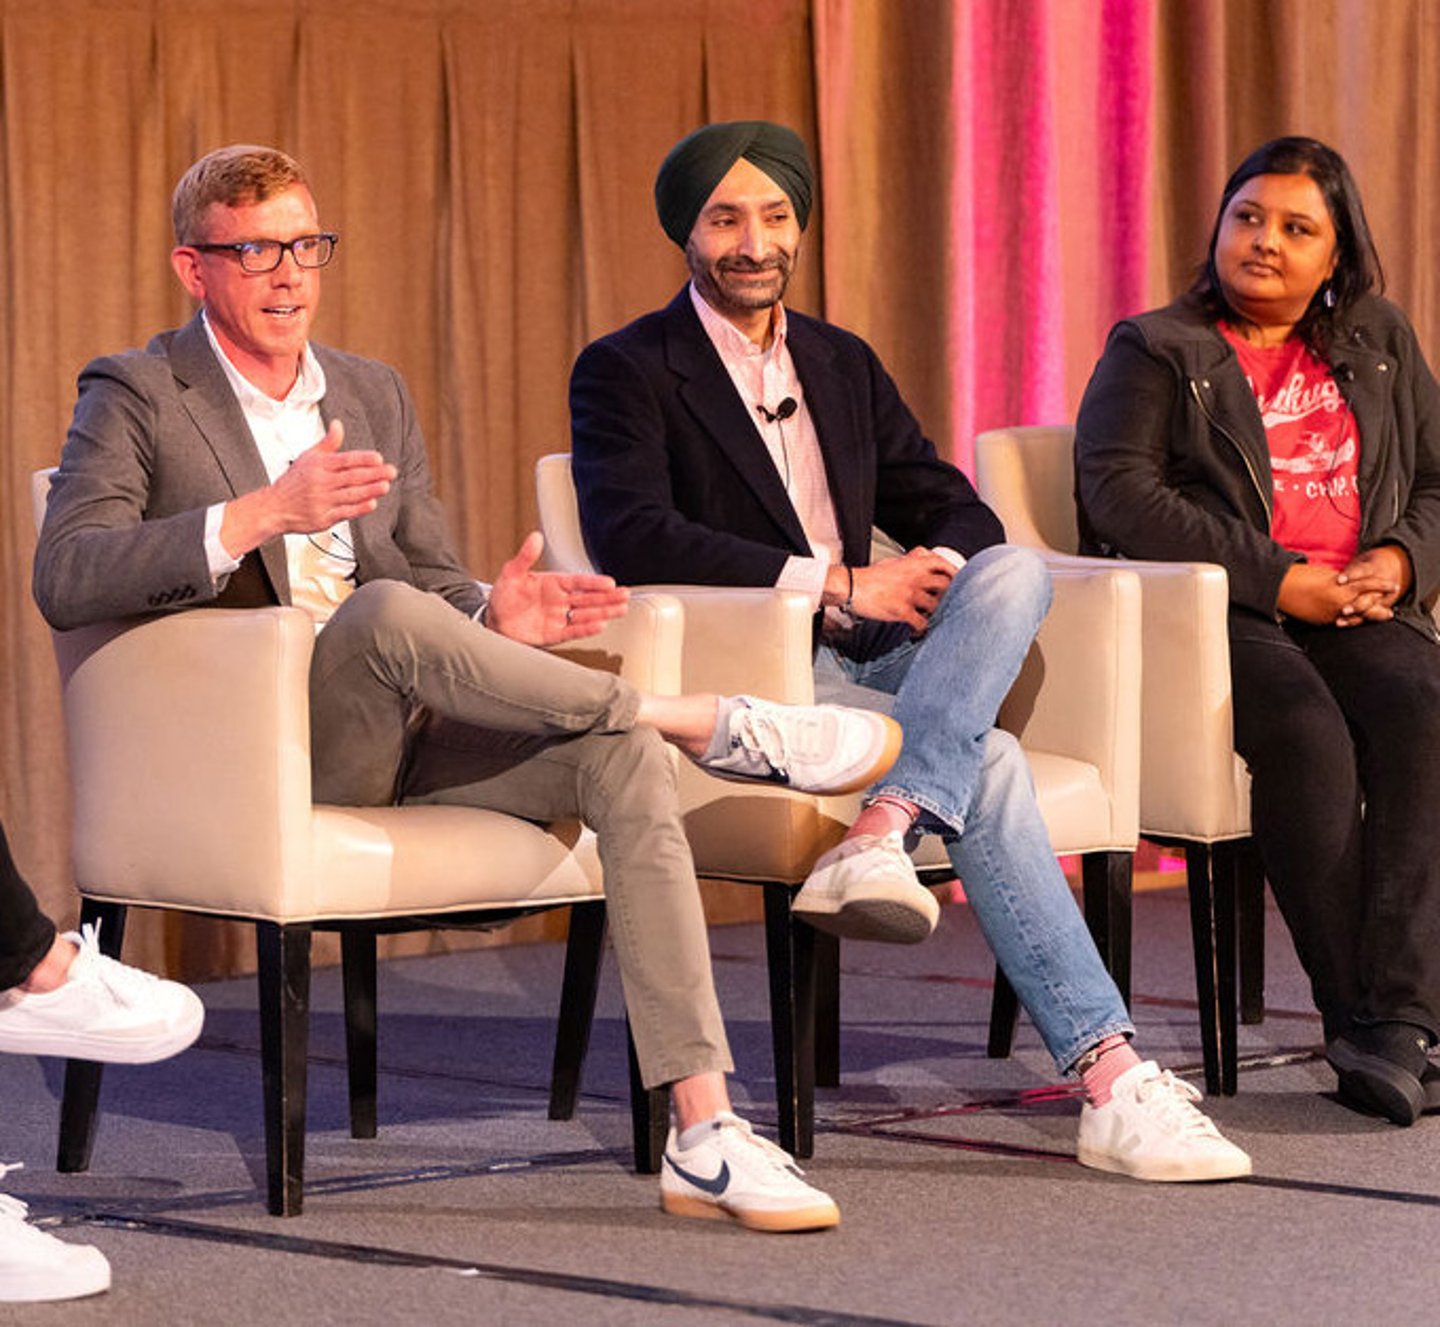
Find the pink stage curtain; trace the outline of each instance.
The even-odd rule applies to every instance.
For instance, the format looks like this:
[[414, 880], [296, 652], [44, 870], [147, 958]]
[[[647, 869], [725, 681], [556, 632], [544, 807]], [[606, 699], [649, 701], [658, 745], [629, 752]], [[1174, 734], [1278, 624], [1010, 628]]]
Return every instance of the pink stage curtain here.
[[867, 0], [816, 0], [814, 20], [827, 243], [825, 291], [829, 316], [871, 335], [939, 446], [968, 470], [976, 431], [1001, 424], [1058, 422], [1069, 416], [1108, 325], [1146, 304], [1154, 14], [1149, 0], [994, 0], [988, 3], [925, 2], [894, 6]]

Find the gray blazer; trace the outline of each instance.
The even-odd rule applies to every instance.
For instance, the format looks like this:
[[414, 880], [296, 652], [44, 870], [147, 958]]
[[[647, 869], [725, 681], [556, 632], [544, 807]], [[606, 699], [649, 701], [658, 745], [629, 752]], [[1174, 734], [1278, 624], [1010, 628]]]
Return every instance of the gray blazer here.
[[[201, 606], [247, 607], [290, 602], [283, 538], [271, 539], [217, 585], [211, 581], [204, 549], [205, 508], [267, 485], [268, 479], [242, 411], [197, 317], [183, 328], [160, 334], [144, 349], [96, 359], [80, 373], [78, 401], [52, 489], [34, 566], [34, 597], [49, 624], [63, 630], [119, 617]], [[315, 345], [328, 385], [321, 416], [344, 421], [346, 450], [375, 449], [396, 467], [399, 476], [375, 511], [352, 522], [358, 582], [393, 578], [439, 594], [467, 615], [479, 611], [485, 594], [450, 550], [441, 507], [432, 490], [425, 447], [407, 389], [396, 371], [380, 363]]]

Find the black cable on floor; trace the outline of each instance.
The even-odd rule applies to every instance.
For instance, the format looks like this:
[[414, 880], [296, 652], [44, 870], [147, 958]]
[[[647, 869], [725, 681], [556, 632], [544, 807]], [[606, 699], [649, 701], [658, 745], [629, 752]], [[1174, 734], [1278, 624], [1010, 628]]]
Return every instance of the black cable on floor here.
[[97, 1211], [77, 1223], [183, 1239], [240, 1246], [267, 1251], [370, 1265], [433, 1270], [544, 1289], [666, 1306], [713, 1310], [729, 1315], [818, 1327], [916, 1327], [914, 1321], [838, 1312], [801, 1305], [757, 1303], [700, 1294], [663, 1286], [540, 1269], [421, 1254], [379, 1246], [323, 1240], [285, 1234], [231, 1229], [193, 1222]]

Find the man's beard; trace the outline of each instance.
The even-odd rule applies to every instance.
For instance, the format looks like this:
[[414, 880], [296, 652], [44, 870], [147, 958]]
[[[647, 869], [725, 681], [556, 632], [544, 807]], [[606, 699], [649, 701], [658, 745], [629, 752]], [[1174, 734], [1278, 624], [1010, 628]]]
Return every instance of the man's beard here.
[[[782, 252], [761, 262], [756, 262], [747, 258], [728, 258], [711, 265], [691, 269], [702, 296], [717, 309], [725, 307], [752, 311], [770, 308], [781, 301], [793, 270], [792, 256]], [[730, 281], [725, 278], [731, 272], [740, 273], [770, 272], [775, 278], [761, 286]]]

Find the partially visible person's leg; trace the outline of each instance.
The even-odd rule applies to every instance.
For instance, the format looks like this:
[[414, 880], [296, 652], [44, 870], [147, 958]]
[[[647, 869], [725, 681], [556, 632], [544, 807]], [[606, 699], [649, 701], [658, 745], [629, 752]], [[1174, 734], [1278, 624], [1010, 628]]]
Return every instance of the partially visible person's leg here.
[[455, 611], [442, 599], [399, 582], [381, 580], [361, 586], [341, 605], [317, 639], [310, 680], [312, 752], [324, 752], [323, 760], [312, 759], [314, 797], [324, 803], [372, 806], [389, 802], [416, 715], [424, 711], [487, 730], [547, 738], [626, 731], [639, 725], [653, 728], [708, 771], [720, 777], [781, 782], [802, 790], [828, 793], [862, 786], [890, 766], [900, 745], [899, 729], [891, 720], [871, 713], [782, 706], [751, 697], [723, 698], [702, 693], [668, 698], [638, 692], [622, 679], [498, 635]]
[[0, 825], [0, 991], [19, 986], [50, 953], [56, 942], [56, 930], [52, 922], [40, 909], [34, 895], [22, 877], [13, 859], [3, 827]]
[[[157, 979], [101, 955], [95, 933], [59, 935], [20, 874], [0, 826], [0, 1051], [133, 1063], [149, 1062], [177, 1052], [193, 1042], [203, 1022], [203, 1006], [186, 987]], [[28, 1223], [26, 1204], [0, 1192], [0, 1303], [67, 1300], [100, 1293], [111, 1285], [110, 1266], [101, 1252], [92, 1246], [68, 1244]], [[0, 1164], [0, 1177], [19, 1166]]]
[[[1226, 1141], [1194, 1104], [1199, 1094], [1129, 1048], [1134, 1028], [1059, 867], [1039, 810], [1026, 760], [1016, 739], [992, 726], [1050, 603], [1049, 578], [1040, 559], [1026, 549], [987, 549], [958, 574], [920, 645], [853, 671], [853, 678], [897, 692], [892, 712], [905, 729], [903, 754], [875, 793], [901, 808], [919, 808], [916, 828], [944, 834], [952, 863], [993, 952], [1062, 1072], [1080, 1072], [1089, 1098], [1082, 1113], [1079, 1156], [1087, 1164], [1154, 1181], [1220, 1179], [1250, 1173], [1249, 1157]], [[886, 849], [869, 852], [893, 864], [893, 874], [915, 876], [892, 831]], [[834, 876], [854, 866], [843, 845], [824, 857], [800, 896], [835, 862]], [[853, 687], [834, 686], [833, 669], [822, 659], [825, 696], [863, 704]]]
[[1327, 1056], [1339, 1075], [1342, 1100], [1406, 1126], [1440, 1103], [1440, 1077], [1427, 1057], [1440, 1029], [1440, 865], [1435, 852], [1432, 809], [1440, 796], [1440, 647], [1405, 625], [1391, 621], [1340, 630], [1294, 628], [1294, 634], [1338, 702], [1352, 733], [1364, 806], [1361, 866], [1363, 919], [1358, 929], [1357, 1000], [1350, 1028], [1327, 1045]]
[[980, 783], [987, 758], [987, 744], [999, 710], [1016, 679], [1050, 605], [1053, 590], [1043, 561], [1030, 550], [1001, 544], [978, 553], [957, 573], [916, 648], [907, 655], [900, 651], [862, 670], [856, 680], [896, 695], [892, 714], [905, 732], [905, 744], [892, 770], [873, 790], [875, 794], [901, 797], [949, 824], [962, 821]]
[[960, 833], [946, 833], [948, 854], [992, 951], [1061, 1071], [1069, 1072], [1086, 1052], [1113, 1034], [1133, 1035], [1134, 1029], [1114, 981], [1105, 968], [1054, 853], [1040, 815], [1024, 753], [1012, 734], [991, 730], [979, 788], [967, 810]]
[[[1359, 950], [1365, 915], [1360, 789], [1354, 746], [1343, 712], [1319, 671], [1282, 626], [1260, 616], [1232, 610], [1230, 636], [1235, 747], [1249, 767], [1252, 785], [1252, 824], [1266, 874], [1310, 982], [1327, 1042], [1347, 1030], [1360, 1001]], [[1347, 628], [1358, 635], [1368, 628]]]
[[61, 936], [39, 910], [33, 895], [17, 870], [0, 827], [0, 930], [6, 962], [0, 969], [0, 1052], [58, 1056], [134, 1064], [153, 1062], [182, 1051], [196, 1039], [203, 1023], [203, 1006], [193, 992], [178, 983], [161, 980], [102, 955], [94, 927]]
[[955, 575], [923, 635], [865, 659], [847, 659], [830, 650], [821, 650], [816, 663], [816, 697], [823, 702], [885, 708], [903, 728], [904, 744], [888, 775], [870, 790], [870, 798], [842, 844], [823, 857], [795, 900], [795, 909], [816, 927], [851, 938], [915, 943], [929, 935], [939, 916], [933, 898], [917, 884], [903, 850], [903, 835], [918, 813], [925, 812], [937, 824], [960, 826], [982, 778], [988, 735], [1050, 605], [1051, 585], [1042, 560], [1029, 549], [1001, 545], [982, 550]]
[[577, 817], [595, 830], [605, 876], [607, 908], [643, 1077], [649, 1087], [707, 1072], [727, 1072], [732, 1066], [710, 972], [708, 937], [690, 852], [679, 818], [672, 761], [662, 740], [651, 730], [585, 735], [562, 741], [488, 730], [434, 717], [419, 734], [401, 787], [403, 801], [471, 805], [541, 822]]
[[671, 1085], [676, 1118], [662, 1170], [662, 1203], [682, 1216], [728, 1215], [753, 1228], [779, 1231], [834, 1225], [839, 1211], [827, 1196], [805, 1183], [786, 1155], [757, 1137], [731, 1111], [724, 1075], [732, 1066], [711, 974], [707, 931], [690, 852], [680, 823], [672, 757], [656, 732], [646, 728], [557, 739], [490, 731], [432, 717], [419, 735], [401, 787], [404, 801], [473, 805], [543, 822], [576, 816], [595, 830], [604, 873], [608, 914], [643, 1081], [648, 1086]]
[[1424, 1028], [1433, 1042], [1440, 1034], [1440, 854], [1436, 850], [1436, 822], [1440, 799], [1440, 646], [1403, 624], [1394, 621], [1341, 630], [1308, 632], [1303, 638], [1308, 655], [1336, 697], [1353, 732], [1363, 798], [1363, 920], [1358, 961], [1360, 994], [1355, 1016], [1359, 1022], [1401, 1021]]
[[391, 802], [416, 717], [422, 709], [479, 727], [538, 737], [558, 737], [594, 731], [623, 731], [633, 726], [639, 706], [639, 694], [620, 679], [512, 641], [469, 621], [442, 599], [399, 582], [379, 581], [360, 586], [340, 607], [317, 638], [310, 676], [312, 759], [315, 801], [346, 805], [382, 805]]

